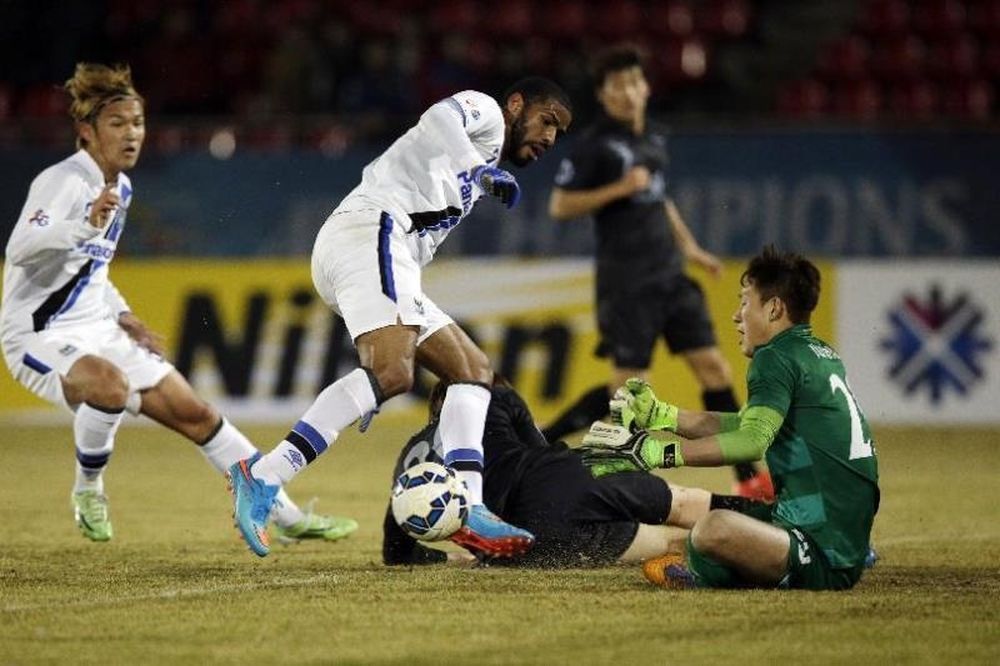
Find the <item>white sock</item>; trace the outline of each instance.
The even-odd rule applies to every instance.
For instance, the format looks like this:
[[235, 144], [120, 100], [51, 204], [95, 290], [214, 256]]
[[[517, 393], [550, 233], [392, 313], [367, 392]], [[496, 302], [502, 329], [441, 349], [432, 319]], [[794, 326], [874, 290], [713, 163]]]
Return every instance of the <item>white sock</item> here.
[[[221, 427], [211, 439], [197, 447], [214, 469], [221, 473], [225, 473], [229, 467], [240, 460], [252, 457], [259, 451], [242, 433], [227, 420], [223, 419]], [[304, 519], [305, 515], [282, 488], [277, 494], [271, 516], [275, 523], [282, 527], [288, 527]]]
[[453, 469], [460, 480], [464, 481], [470, 492], [469, 500], [471, 504], [483, 504], [482, 477], [484, 462], [482, 441], [486, 416], [492, 393], [483, 386], [459, 382], [448, 387], [441, 410], [439, 432], [441, 438], [445, 465]]
[[251, 468], [253, 476], [269, 484], [284, 485], [328, 448], [342, 430], [362, 416], [377, 407], [377, 400], [366, 371], [362, 368], [358, 368], [336, 381], [321, 392], [312, 405], [295, 425], [286, 438]]
[[74, 420], [74, 436], [77, 460], [74, 493], [89, 490], [103, 492], [103, 483], [102, 474], [113, 450], [115, 435], [124, 415], [124, 411], [110, 412], [95, 408], [83, 402], [77, 408]]

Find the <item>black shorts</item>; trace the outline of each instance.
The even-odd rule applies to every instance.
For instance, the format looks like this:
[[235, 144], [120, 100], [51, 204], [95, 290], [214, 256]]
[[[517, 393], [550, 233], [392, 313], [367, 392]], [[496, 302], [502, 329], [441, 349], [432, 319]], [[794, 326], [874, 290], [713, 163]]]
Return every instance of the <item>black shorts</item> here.
[[536, 537], [536, 544], [525, 556], [501, 563], [519, 566], [556, 567], [591, 566], [613, 563], [630, 547], [640, 523], [663, 524], [670, 510], [672, 498], [668, 485], [660, 478], [644, 472], [630, 472], [608, 475], [595, 480], [575, 454], [566, 458], [527, 472], [509, 498], [503, 517], [510, 522], [531, 531]]
[[601, 338], [597, 351], [598, 356], [613, 358], [616, 367], [645, 369], [649, 367], [657, 338], [662, 335], [670, 351], [674, 354], [696, 349], [716, 346], [716, 339], [703, 291], [699, 284], [682, 274], [667, 285], [652, 285], [630, 292], [621, 292], [613, 296], [603, 295], [598, 300], [598, 326]]

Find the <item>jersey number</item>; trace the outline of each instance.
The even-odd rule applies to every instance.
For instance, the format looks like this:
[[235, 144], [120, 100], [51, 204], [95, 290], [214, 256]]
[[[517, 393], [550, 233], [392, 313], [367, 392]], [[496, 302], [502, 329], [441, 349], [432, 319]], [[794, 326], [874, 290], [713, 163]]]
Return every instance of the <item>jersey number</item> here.
[[872, 441], [865, 441], [861, 419], [861, 414], [854, 397], [844, 380], [836, 374], [831, 374], [829, 380], [832, 393], [842, 392], [846, 400], [851, 420], [851, 437], [849, 459], [851, 460], [873, 456]]

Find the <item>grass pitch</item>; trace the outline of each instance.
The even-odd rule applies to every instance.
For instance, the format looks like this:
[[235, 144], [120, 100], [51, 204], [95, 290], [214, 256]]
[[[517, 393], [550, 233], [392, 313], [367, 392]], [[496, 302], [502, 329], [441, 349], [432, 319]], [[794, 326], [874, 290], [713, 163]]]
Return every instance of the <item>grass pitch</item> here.
[[[0, 428], [4, 481], [0, 484], [4, 545], [0, 552], [0, 663], [429, 663], [440, 664], [543, 663], [853, 663], [1000, 663], [1000, 432], [877, 429], [884, 496], [873, 539], [883, 559], [851, 593], [664, 591], [648, 586], [634, 567], [545, 572], [436, 567], [387, 569], [380, 564], [381, 524], [394, 454], [417, 421], [386, 413], [366, 436], [348, 432], [321, 461], [298, 477], [289, 490], [300, 503], [319, 496], [318, 510], [355, 516], [363, 523], [360, 531], [344, 542], [277, 545], [263, 561], [248, 553], [231, 526], [229, 499], [223, 482], [184, 439], [157, 428], [123, 428], [106, 481], [116, 536], [107, 544], [89, 543], [76, 531], [69, 506], [74, 461], [69, 428]], [[670, 476], [683, 484], [728, 490], [728, 472], [717, 470], [679, 470]], [[254, 428], [247, 433], [267, 448], [284, 434], [282, 429]]]

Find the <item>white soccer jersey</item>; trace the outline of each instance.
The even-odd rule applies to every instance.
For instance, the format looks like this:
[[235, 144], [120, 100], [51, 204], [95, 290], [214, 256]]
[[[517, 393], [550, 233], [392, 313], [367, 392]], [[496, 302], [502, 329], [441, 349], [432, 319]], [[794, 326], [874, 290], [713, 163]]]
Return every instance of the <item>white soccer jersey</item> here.
[[0, 305], [0, 341], [9, 364], [17, 360], [25, 335], [36, 331], [97, 321], [130, 309], [108, 277], [108, 266], [114, 258], [132, 196], [131, 182], [125, 174], [119, 174], [117, 183], [120, 205], [103, 229], [94, 227], [88, 221], [91, 207], [105, 185], [103, 174], [93, 158], [83, 149], [70, 157], [44, 170], [31, 184], [28, 197], [7, 245], [4, 272], [3, 299]]
[[364, 169], [361, 183], [338, 205], [337, 212], [377, 208], [388, 212], [406, 234], [409, 248], [421, 266], [430, 261], [436, 249], [448, 234], [471, 210], [474, 203], [483, 193], [480, 187], [471, 182], [471, 169], [482, 164], [495, 165], [499, 160], [505, 136], [505, 123], [500, 107], [492, 97], [472, 90], [450, 96], [430, 107], [414, 126]]

